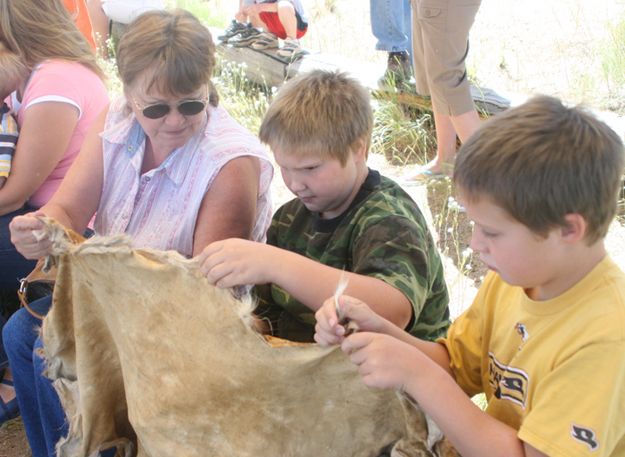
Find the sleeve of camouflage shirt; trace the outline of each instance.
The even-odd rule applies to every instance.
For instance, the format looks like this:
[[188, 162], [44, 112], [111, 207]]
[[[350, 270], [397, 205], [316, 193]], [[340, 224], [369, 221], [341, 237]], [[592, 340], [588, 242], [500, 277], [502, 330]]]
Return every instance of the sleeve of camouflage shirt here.
[[[273, 330], [278, 327], [277, 326], [280, 316], [283, 312], [282, 308], [274, 304], [271, 298], [271, 284], [260, 284], [255, 286], [253, 290], [257, 303], [254, 314], [267, 322], [272, 330], [272, 334], [275, 334]], [[275, 246], [276, 236], [275, 229], [275, 225], [280, 209], [279, 209], [273, 217], [269, 228], [267, 232], [267, 239], [266, 243]]]
[[352, 252], [353, 256], [353, 272], [374, 277], [382, 280], [403, 292], [412, 305], [414, 314], [406, 330], [417, 337], [431, 340], [444, 335], [449, 324], [448, 297], [440, 258], [424, 220], [420, 221], [421, 215], [414, 219], [398, 215], [387, 214], [383, 217], [369, 219], [355, 239]]

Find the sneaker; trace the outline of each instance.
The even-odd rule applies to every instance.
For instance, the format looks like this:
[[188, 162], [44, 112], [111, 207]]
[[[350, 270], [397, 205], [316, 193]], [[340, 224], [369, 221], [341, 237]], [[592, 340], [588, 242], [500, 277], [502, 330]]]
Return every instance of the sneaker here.
[[219, 41], [223, 43], [227, 43], [229, 39], [239, 34], [247, 29], [247, 25], [237, 21], [233, 19], [230, 25], [224, 30], [223, 34], [217, 37]]
[[378, 84], [381, 88], [399, 88], [406, 82], [410, 82], [412, 72], [412, 68], [410, 56], [407, 51], [403, 51], [399, 52], [388, 52], [387, 68], [383, 76], [379, 79]]
[[277, 36], [272, 33], [268, 32], [263, 32], [256, 36], [255, 40], [250, 45], [252, 49], [258, 50], [262, 50], [278, 48], [279, 44]]
[[282, 48], [277, 51], [278, 56], [290, 59], [292, 61], [296, 60], [300, 58], [309, 52], [300, 47], [299, 41], [296, 39], [287, 38], [284, 41]]
[[261, 33], [260, 29], [254, 28], [250, 23], [245, 26], [246, 29], [242, 31], [228, 40], [228, 44], [230, 44], [236, 47], [243, 47], [247, 46], [255, 40]]

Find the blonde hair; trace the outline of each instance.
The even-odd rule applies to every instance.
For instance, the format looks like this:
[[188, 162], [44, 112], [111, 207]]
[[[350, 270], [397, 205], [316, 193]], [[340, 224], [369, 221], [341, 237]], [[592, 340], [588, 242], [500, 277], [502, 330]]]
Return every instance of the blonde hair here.
[[287, 82], [280, 90], [264, 116], [259, 133], [260, 139], [275, 151], [301, 156], [313, 154], [323, 157], [338, 159], [343, 166], [352, 152], [362, 143], [368, 152], [373, 124], [373, 117], [368, 91], [359, 82], [342, 72], [314, 70]]
[[104, 74], [97, 64], [91, 47], [68, 14], [60, 0], [0, 0], [0, 39], [5, 42], [9, 49], [18, 55], [29, 72], [38, 64], [48, 59], [60, 59], [78, 62], [84, 65], [103, 78]]
[[210, 32], [190, 12], [180, 9], [170, 11], [155, 10], [144, 13], [130, 24], [120, 40], [117, 52], [117, 65], [122, 82], [126, 88], [133, 86], [148, 68], [152, 73], [151, 80], [147, 83], [146, 91], [155, 86], [162, 92], [169, 95], [187, 95], [197, 90], [206, 83], [209, 87], [209, 102], [216, 107], [218, 103], [218, 93], [210, 81], [215, 64], [215, 49]]
[[5, 97], [18, 88], [19, 84], [28, 76], [28, 70], [17, 54], [9, 50], [4, 43], [0, 40], [0, 99]]
[[556, 98], [540, 95], [522, 105], [496, 116], [484, 124], [458, 151], [453, 179], [461, 194], [472, 200], [487, 196], [517, 220], [539, 235], [544, 236], [553, 228], [566, 227], [565, 215], [575, 213], [582, 215], [587, 223], [586, 241], [589, 245], [605, 237], [610, 223], [615, 215], [625, 159], [622, 141], [617, 134], [603, 122], [582, 107], [566, 107]]

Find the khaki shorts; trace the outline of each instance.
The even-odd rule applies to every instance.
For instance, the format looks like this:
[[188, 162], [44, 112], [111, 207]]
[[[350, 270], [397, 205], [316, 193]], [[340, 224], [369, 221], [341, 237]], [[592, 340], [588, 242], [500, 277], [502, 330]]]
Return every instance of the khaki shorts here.
[[413, 61], [417, 93], [431, 96], [433, 108], [439, 113], [454, 116], [461, 115], [474, 109], [466, 72], [465, 62], [469, 47], [468, 38], [470, 29], [480, 5], [480, 0], [411, 0], [412, 7], [413, 43]]

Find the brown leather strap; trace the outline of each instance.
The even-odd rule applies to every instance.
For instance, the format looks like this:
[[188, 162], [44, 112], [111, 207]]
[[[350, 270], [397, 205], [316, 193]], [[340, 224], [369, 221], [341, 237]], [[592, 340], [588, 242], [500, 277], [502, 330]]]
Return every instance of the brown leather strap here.
[[55, 280], [57, 271], [55, 267], [50, 267], [46, 268], [46, 263], [44, 259], [40, 259], [33, 270], [29, 274], [27, 277], [20, 280], [20, 286], [17, 293], [21, 306], [25, 308], [28, 312], [36, 318], [42, 320], [45, 316], [42, 315], [33, 310], [29, 305], [27, 295], [28, 288], [31, 283], [41, 282], [53, 285]]

